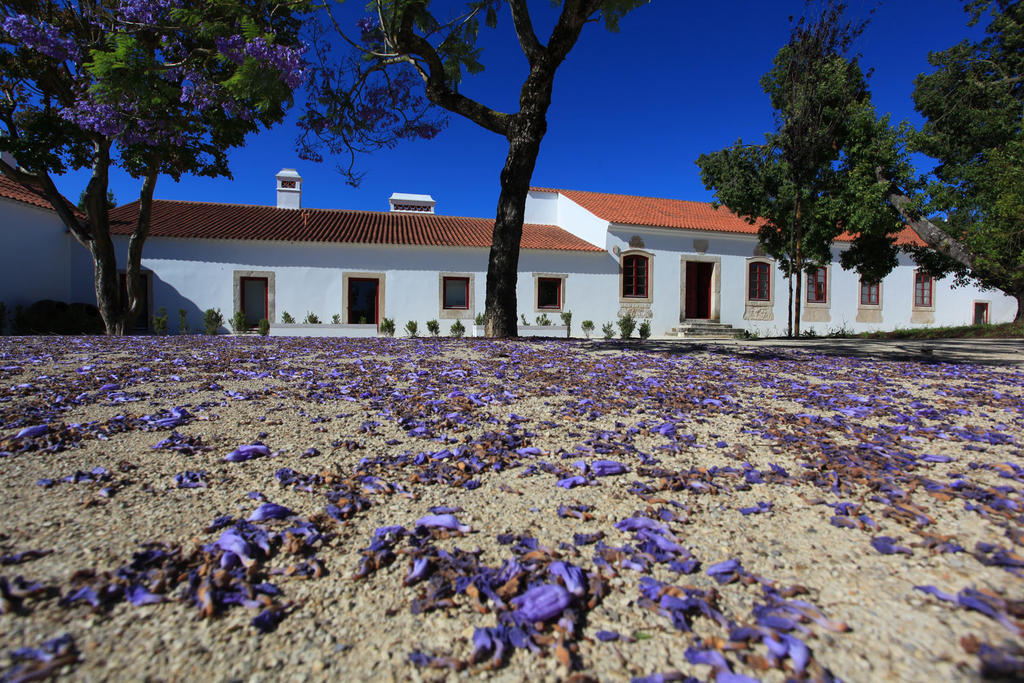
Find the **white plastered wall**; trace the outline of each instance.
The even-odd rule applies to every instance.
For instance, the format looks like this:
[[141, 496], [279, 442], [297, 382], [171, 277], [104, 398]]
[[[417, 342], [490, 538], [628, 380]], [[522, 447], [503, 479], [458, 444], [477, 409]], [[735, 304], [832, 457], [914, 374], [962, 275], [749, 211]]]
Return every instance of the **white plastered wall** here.
[[0, 199], [0, 243], [3, 247], [0, 259], [0, 298], [11, 313], [17, 305], [26, 306], [40, 299], [67, 301], [71, 298], [71, 281], [70, 252], [72, 248], [84, 250], [73, 241], [54, 211], [7, 199]]

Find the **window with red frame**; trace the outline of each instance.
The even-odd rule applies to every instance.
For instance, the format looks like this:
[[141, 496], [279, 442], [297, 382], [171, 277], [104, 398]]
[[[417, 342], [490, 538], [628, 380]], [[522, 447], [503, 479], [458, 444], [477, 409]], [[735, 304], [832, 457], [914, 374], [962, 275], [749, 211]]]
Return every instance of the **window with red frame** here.
[[933, 306], [933, 279], [931, 275], [922, 271], [916, 271], [914, 281], [914, 307], [927, 308]]
[[469, 278], [463, 277], [443, 277], [443, 309], [464, 310], [469, 309]]
[[827, 303], [827, 268], [820, 267], [808, 273], [806, 289], [806, 299], [808, 303]]
[[769, 264], [761, 262], [750, 263], [748, 270], [748, 299], [754, 301], [766, 301], [770, 300], [770, 271]]
[[874, 283], [866, 282], [862, 280], [860, 286], [860, 304], [864, 306], [875, 306], [879, 305], [879, 291], [880, 293], [879, 283]]
[[623, 276], [622, 297], [627, 298], [648, 298], [648, 276], [649, 258], [639, 255], [630, 255], [624, 257], [622, 261]]
[[537, 309], [561, 310], [562, 300], [562, 282], [561, 278], [537, 278]]

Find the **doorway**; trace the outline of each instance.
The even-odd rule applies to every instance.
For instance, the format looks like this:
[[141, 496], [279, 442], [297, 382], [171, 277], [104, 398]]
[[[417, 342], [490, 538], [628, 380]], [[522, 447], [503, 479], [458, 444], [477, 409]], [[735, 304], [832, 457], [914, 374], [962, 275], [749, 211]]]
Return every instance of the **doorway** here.
[[988, 324], [989, 320], [989, 307], [987, 302], [975, 302], [974, 306], [973, 325], [981, 325]]
[[257, 277], [240, 277], [241, 299], [241, 309], [244, 314], [247, 327], [256, 327], [261, 319], [269, 319], [268, 310], [268, 300], [269, 284], [267, 278]]
[[714, 263], [710, 262], [686, 261], [685, 271], [685, 319], [711, 319], [712, 282], [714, 267]]
[[379, 313], [380, 281], [376, 278], [354, 278], [348, 278], [347, 304], [346, 319], [347, 324], [379, 324]]

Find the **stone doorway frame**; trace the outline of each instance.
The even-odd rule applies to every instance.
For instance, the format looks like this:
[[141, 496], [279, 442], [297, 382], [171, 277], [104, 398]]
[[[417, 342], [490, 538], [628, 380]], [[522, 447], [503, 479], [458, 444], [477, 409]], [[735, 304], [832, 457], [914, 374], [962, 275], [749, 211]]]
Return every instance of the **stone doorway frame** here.
[[713, 263], [710, 287], [710, 314], [708, 319], [691, 319], [694, 321], [721, 322], [721, 256], [697, 254], [688, 254], [680, 256], [680, 288], [679, 323], [687, 322], [686, 313], [686, 262]]

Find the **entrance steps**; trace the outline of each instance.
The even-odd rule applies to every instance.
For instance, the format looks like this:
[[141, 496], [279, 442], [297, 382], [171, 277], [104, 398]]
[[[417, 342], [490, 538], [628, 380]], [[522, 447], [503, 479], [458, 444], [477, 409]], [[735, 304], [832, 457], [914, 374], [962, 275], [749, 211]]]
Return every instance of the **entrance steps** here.
[[737, 334], [738, 330], [729, 325], [708, 320], [688, 320], [673, 328], [666, 333], [666, 336], [684, 338], [732, 338]]

